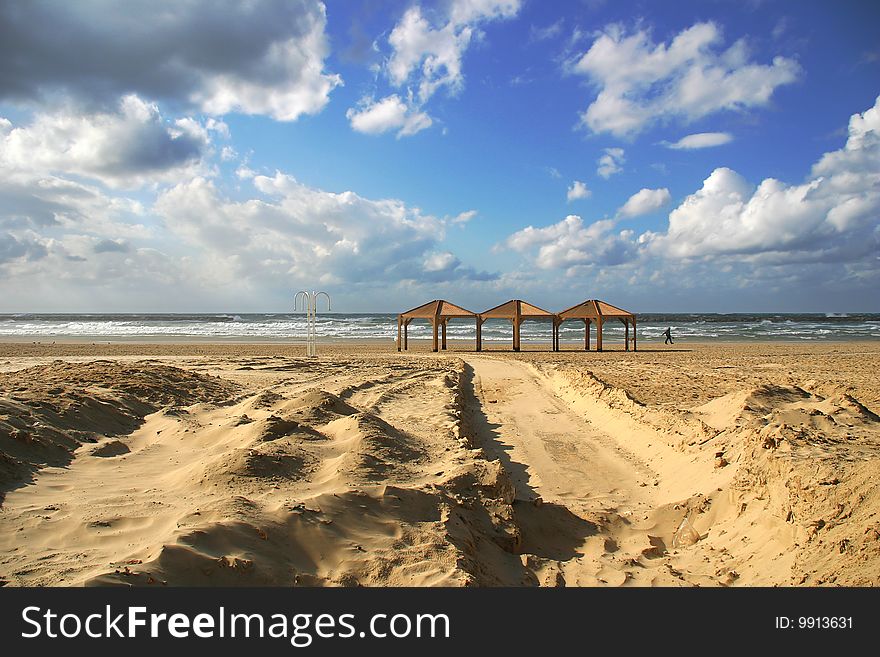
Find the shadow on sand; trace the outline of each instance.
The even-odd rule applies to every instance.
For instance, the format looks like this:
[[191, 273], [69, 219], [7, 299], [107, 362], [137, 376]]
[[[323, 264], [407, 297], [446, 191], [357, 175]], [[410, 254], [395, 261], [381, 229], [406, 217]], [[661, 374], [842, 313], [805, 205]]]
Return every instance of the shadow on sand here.
[[520, 529], [522, 540], [519, 553], [530, 554], [549, 559], [566, 560], [577, 556], [587, 537], [597, 534], [597, 526], [573, 513], [565, 506], [551, 502], [542, 502], [538, 493], [529, 483], [531, 477], [528, 466], [513, 460], [510, 455], [511, 447], [500, 440], [500, 424], [490, 422], [483, 409], [472, 366], [466, 363], [461, 379], [462, 397], [464, 404], [463, 418], [474, 446], [482, 448], [488, 459], [499, 460], [514, 485], [515, 495], [513, 506], [515, 522]]

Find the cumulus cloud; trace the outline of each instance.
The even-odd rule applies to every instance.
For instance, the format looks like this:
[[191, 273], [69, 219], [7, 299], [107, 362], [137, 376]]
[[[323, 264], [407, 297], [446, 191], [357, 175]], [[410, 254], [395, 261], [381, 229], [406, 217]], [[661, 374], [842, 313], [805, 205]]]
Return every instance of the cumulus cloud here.
[[601, 219], [586, 226], [580, 217], [572, 215], [557, 223], [538, 228], [530, 226], [509, 236], [502, 246], [530, 257], [539, 268], [564, 270], [571, 276], [598, 265], [625, 265], [636, 279], [671, 277], [686, 287], [689, 281], [704, 281], [717, 275], [717, 286], [746, 287], [764, 283], [776, 289], [798, 289], [808, 275], [811, 281], [828, 289], [868, 289], [880, 279], [880, 223], [880, 96], [872, 108], [851, 117], [845, 147], [822, 155], [802, 184], [789, 184], [769, 177], [755, 186], [730, 168], [717, 168], [707, 177], [700, 189], [686, 197], [669, 215], [667, 230], [660, 232], [649, 231], [637, 236], [632, 230], [618, 230], [617, 222], [627, 217], [655, 211], [668, 203], [671, 197], [667, 189], [643, 189], [629, 198], [613, 219]]
[[78, 108], [70, 107], [50, 113], [38, 113], [28, 125], [8, 128], [0, 137], [0, 166], [25, 171], [72, 174], [97, 179], [111, 186], [137, 186], [148, 181], [172, 180], [183, 175], [192, 175], [201, 170], [211, 141], [210, 132], [229, 133], [224, 123], [203, 124], [191, 118], [182, 118], [170, 123], [160, 113], [157, 104], [146, 102], [133, 94], [123, 98], [114, 112], [82, 113]]
[[613, 175], [619, 173], [623, 170], [622, 165], [625, 160], [623, 148], [613, 147], [615, 148], [604, 148], [604, 154], [598, 159], [598, 165], [597, 174], [607, 180]]
[[216, 115], [234, 112], [265, 115], [284, 122], [323, 110], [333, 89], [342, 82], [338, 75], [324, 72], [324, 61], [328, 53], [325, 8], [319, 0], [266, 0], [218, 5], [208, 0], [193, 0], [189, 2], [129, 2], [123, 6], [110, 0], [63, 3], [35, 0], [21, 4], [0, 3], [0, 32], [10, 38], [0, 39], [0, 61], [4, 62], [0, 100], [34, 101], [59, 92], [84, 102], [115, 103], [119, 97], [134, 92], [140, 96], [164, 100]]
[[670, 213], [668, 230], [663, 234], [647, 233], [640, 239], [652, 252], [679, 258], [727, 255], [758, 258], [765, 262], [816, 261], [856, 261], [877, 253], [880, 230], [876, 219], [880, 214], [880, 100], [879, 96], [875, 105], [864, 113], [853, 115], [849, 123], [849, 135], [844, 148], [826, 154], [814, 165], [808, 181], [793, 185], [768, 177], [755, 187], [737, 173], [727, 168], [718, 168], [705, 180], [701, 189], [690, 195]]
[[459, 93], [464, 83], [462, 60], [471, 42], [482, 35], [480, 26], [486, 22], [516, 16], [520, 7], [520, 0], [454, 0], [449, 4], [447, 13], [437, 22], [431, 22], [418, 4], [406, 10], [389, 35], [387, 41], [392, 50], [385, 66], [385, 73], [392, 87], [408, 89], [404, 95], [393, 94], [376, 101], [369, 97], [362, 98], [358, 107], [350, 109], [347, 114], [353, 129], [374, 134], [395, 129], [398, 137], [411, 135], [430, 126], [433, 120], [421, 109], [439, 89], [444, 88], [452, 95]]
[[[141, 202], [108, 191], [103, 187], [32, 169], [16, 168], [7, 160], [0, 160], [0, 305], [6, 312], [24, 309], [55, 311], [76, 308], [87, 310], [104, 307], [105, 301], [117, 309], [128, 303], [128, 309], [137, 310], [136, 303], [150, 302], [150, 292], [173, 272], [179, 270], [178, 261], [148, 247], [136, 248], [133, 243], [146, 244], [155, 238], [154, 227], [150, 226]], [[185, 290], [186, 277], [182, 277], [175, 288], [175, 292]]]
[[414, 109], [395, 94], [377, 101], [363, 98], [357, 109], [351, 108], [345, 112], [353, 130], [367, 134], [380, 134], [396, 129], [398, 138], [412, 135], [432, 125], [432, 119], [425, 113]]
[[351, 192], [334, 193], [311, 188], [282, 173], [277, 173], [272, 177], [256, 175], [253, 186], [265, 197], [239, 201], [226, 199], [210, 180], [199, 178], [178, 185], [163, 193], [154, 206], [170, 230], [197, 248], [227, 262], [225, 278], [270, 281], [304, 279], [327, 283], [394, 282], [401, 279], [419, 280], [425, 271], [447, 280], [469, 276], [469, 271], [436, 248], [444, 235], [446, 222], [395, 200], [370, 200]]
[[628, 261], [633, 257], [636, 247], [633, 237], [633, 232], [629, 230], [615, 231], [615, 221], [608, 219], [600, 220], [585, 226], [580, 216], [570, 214], [564, 220], [543, 228], [536, 228], [529, 226], [509, 236], [504, 244], [508, 248], [521, 253], [528, 253], [537, 250], [534, 261], [537, 266], [543, 269], [568, 268], [586, 265], [614, 265]]
[[[22, 203], [17, 207], [5, 202], [11, 182], [0, 175], [0, 304], [7, 312], [35, 306], [21, 290], [26, 290], [48, 308], [183, 309], [228, 307], [247, 308], [252, 302], [287, 301], [291, 289], [304, 283], [325, 285], [357, 299], [356, 289], [385, 289], [398, 284], [409, 286], [493, 281], [498, 275], [469, 267], [442, 244], [446, 229], [473, 216], [473, 211], [440, 219], [393, 199], [371, 200], [350, 192], [334, 193], [311, 188], [280, 172], [273, 176], [253, 175], [251, 193], [242, 200], [232, 200], [209, 178], [197, 177], [161, 191], [151, 208], [140, 208], [123, 197], [109, 196], [94, 188], [56, 178], [21, 179], [18, 190]], [[135, 218], [149, 221], [150, 227], [134, 223]]]
[[423, 265], [425, 272], [432, 272], [449, 271], [460, 265], [460, 260], [453, 254], [447, 251], [428, 254], [424, 261]]
[[567, 200], [570, 202], [576, 200], [585, 199], [590, 197], [592, 192], [587, 187], [585, 183], [575, 180], [567, 191]]
[[598, 95], [581, 116], [582, 123], [594, 133], [610, 133], [620, 137], [633, 136], [657, 121], [675, 119], [690, 121], [724, 110], [741, 110], [767, 105], [777, 87], [795, 82], [801, 72], [796, 61], [778, 55], [768, 65], [751, 61], [746, 42], [741, 40], [722, 50], [723, 40], [719, 27], [712, 22], [698, 23], [676, 35], [669, 44], [654, 42], [648, 31], [643, 29], [631, 34], [618, 25], [612, 25], [596, 38], [589, 50], [572, 64], [572, 70], [589, 78], [598, 91]]
[[[198, 269], [192, 268], [186, 257], [173, 256], [149, 247], [123, 249], [101, 249], [101, 238], [85, 235], [66, 235], [60, 238], [33, 237], [40, 256], [34, 259], [20, 257], [4, 263], [0, 255], [0, 306], [5, 312], [19, 312], [24, 308], [38, 312], [76, 311], [91, 312], [100, 308], [110, 308], [123, 312], [143, 312], [145, 308], [165, 308], [176, 302], [181, 310], [188, 310], [210, 298], [212, 290], [197, 289]], [[0, 252], [4, 240], [0, 232]]]
[[47, 256], [48, 252], [45, 245], [36, 237], [32, 234], [21, 236], [17, 236], [9, 232], [0, 232], [0, 265], [16, 260], [23, 259], [29, 261], [38, 260]]
[[127, 198], [108, 194], [97, 186], [84, 184], [61, 177], [14, 170], [0, 164], [0, 229], [42, 231], [48, 228], [63, 231], [92, 231], [112, 237], [147, 236], [150, 230], [142, 223], [143, 208], [140, 202]]
[[418, 5], [409, 8], [390, 33], [388, 41], [393, 51], [387, 65], [387, 72], [392, 83], [398, 87], [403, 84], [418, 70], [418, 97], [423, 104], [441, 87], [447, 87], [454, 93], [460, 90], [463, 84], [462, 58], [482, 22], [515, 16], [520, 6], [519, 0], [456, 0], [450, 6], [448, 20], [441, 26], [435, 28], [426, 18]]
[[632, 195], [622, 207], [618, 211], [618, 216], [623, 217], [636, 217], [656, 211], [668, 204], [671, 199], [670, 193], [667, 188], [653, 189], [644, 188]]
[[685, 136], [673, 143], [663, 143], [667, 148], [679, 150], [692, 150], [720, 146], [730, 142], [734, 139], [730, 134], [722, 132], [709, 132], [707, 133], [697, 133]]

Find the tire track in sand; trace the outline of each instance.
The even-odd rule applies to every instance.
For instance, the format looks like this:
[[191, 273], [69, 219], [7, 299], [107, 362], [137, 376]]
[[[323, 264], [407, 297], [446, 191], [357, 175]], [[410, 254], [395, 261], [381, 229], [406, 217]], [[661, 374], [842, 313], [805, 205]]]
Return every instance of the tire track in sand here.
[[650, 508], [653, 504], [643, 483], [655, 475], [650, 469], [619, 446], [614, 439], [571, 410], [530, 367], [514, 360], [467, 356], [465, 360], [473, 371], [473, 392], [486, 420], [480, 445], [490, 457], [501, 459], [514, 482], [518, 499], [529, 501], [537, 498], [563, 505], [575, 512], [582, 510], [623, 513]]

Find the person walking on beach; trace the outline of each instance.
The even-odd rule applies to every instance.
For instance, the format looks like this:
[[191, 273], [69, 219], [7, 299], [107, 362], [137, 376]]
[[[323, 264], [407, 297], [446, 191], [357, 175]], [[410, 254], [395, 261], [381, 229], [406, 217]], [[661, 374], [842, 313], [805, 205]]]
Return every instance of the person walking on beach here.
[[665, 340], [664, 344], [674, 344], [671, 334], [671, 327], [667, 327], [667, 328], [663, 333], [664, 336], [665, 334]]

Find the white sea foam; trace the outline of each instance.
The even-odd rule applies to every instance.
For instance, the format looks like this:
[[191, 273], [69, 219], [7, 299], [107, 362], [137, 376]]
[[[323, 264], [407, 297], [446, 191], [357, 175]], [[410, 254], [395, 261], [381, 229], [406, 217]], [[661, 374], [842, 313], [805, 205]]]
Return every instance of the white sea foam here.
[[[230, 314], [204, 315], [44, 315], [32, 314], [0, 315], [0, 337], [29, 336], [40, 338], [86, 337], [91, 338], [179, 338], [304, 339], [306, 334], [306, 317], [296, 314]], [[662, 340], [663, 331], [670, 326], [675, 340], [830, 340], [871, 339], [879, 336], [880, 314], [842, 317], [821, 315], [779, 316], [692, 315], [639, 315], [638, 334], [641, 340]], [[397, 333], [396, 314], [336, 314], [318, 314], [317, 325], [319, 339], [395, 339]], [[521, 326], [524, 341], [547, 342], [551, 337], [551, 324], [545, 321], [527, 321]], [[483, 324], [483, 338], [488, 341], [509, 341], [512, 337], [511, 322], [494, 320]], [[447, 325], [447, 336], [451, 339], [473, 339], [475, 335], [474, 321], [454, 320]], [[562, 341], [579, 341], [583, 339], [583, 323], [566, 321], [561, 327]], [[416, 339], [431, 338], [431, 327], [426, 321], [416, 321], [409, 326], [409, 337]], [[619, 322], [609, 322], [604, 329], [605, 340], [623, 341], [624, 326]], [[591, 333], [594, 341], [596, 332], [593, 326]]]

